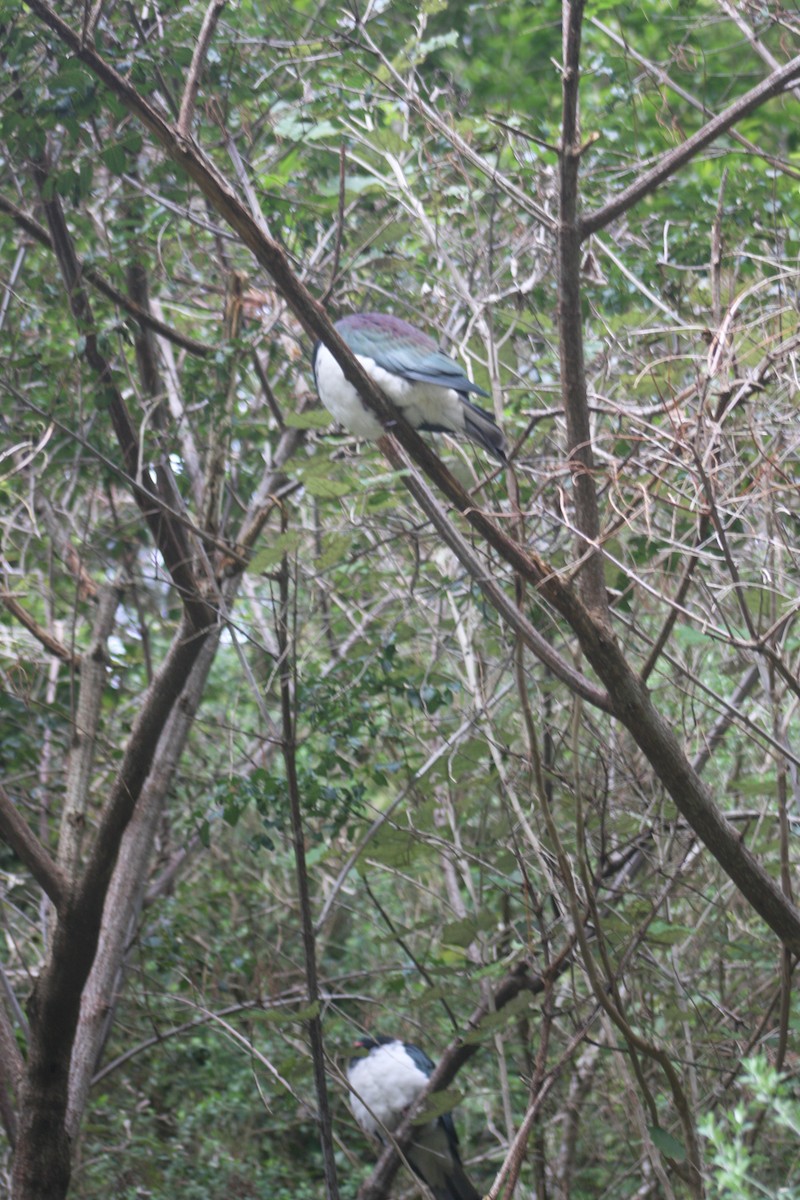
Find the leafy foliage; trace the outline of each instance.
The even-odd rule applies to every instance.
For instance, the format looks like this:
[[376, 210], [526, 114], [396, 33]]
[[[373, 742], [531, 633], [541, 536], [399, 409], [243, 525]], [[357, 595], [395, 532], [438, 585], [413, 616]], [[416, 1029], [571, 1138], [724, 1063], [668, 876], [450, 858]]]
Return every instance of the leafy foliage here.
[[[471, 1174], [487, 1191], [533, 1096], [546, 1082], [519, 1188], [564, 1200], [693, 1194], [684, 1164], [687, 1140], [665, 1059], [703, 1140], [710, 1195], [795, 1197], [797, 1112], [791, 1089], [797, 1000], [764, 925], [677, 814], [630, 734], [522, 650], [374, 450], [335, 435], [312, 405], [308, 337], [246, 248], [118, 99], [26, 9], [0, 2], [0, 39], [6, 79], [0, 115], [0, 413], [7, 443], [2, 462], [2, 784], [42, 844], [65, 862], [64, 828], [77, 825], [83, 862], [134, 726], [176, 634], [182, 602], [139, 504], [143, 472], [163, 482], [223, 623], [178, 767], [160, 743], [163, 793], [138, 897], [125, 914], [125, 946], [73, 1169], [75, 1197], [319, 1196], [323, 1188], [306, 1023], [322, 1011], [344, 1196], [367, 1176], [340, 1082], [354, 1028], [401, 1033], [436, 1053], [457, 1035], [480, 1048], [460, 1077], [459, 1131]], [[616, 638], [744, 842], [790, 893], [798, 666], [797, 265], [800, 204], [796, 96], [790, 91], [756, 110], [584, 244], [583, 341], [606, 579]], [[226, 7], [204, 58], [190, 133], [332, 310], [390, 309], [433, 330], [495, 399], [516, 452], [513, 474], [490, 476], [478, 454], [440, 438], [436, 447], [483, 507], [562, 576], [577, 577], [574, 482], [559, 397], [558, 278], [555, 243], [562, 102], [560, 5], [379, 2], [360, 15], [323, 0], [257, 6]], [[583, 26], [581, 212], [593, 213], [790, 55], [795, 19], [780, 7], [700, 3], [593, 4]], [[177, 119], [204, 12], [170, 0], [139, 10], [101, 5], [89, 41], [168, 119]], [[24, 1007], [51, 945], [52, 916], [18, 854], [1, 844], [8, 1024], [25, 1049]], [[79, 819], [66, 818], [81, 734], [78, 710], [102, 595], [118, 588], [112, 631], [98, 653], [106, 673]], [[484, 546], [478, 560], [560, 655], [588, 672], [568, 625]], [[290, 747], [300, 800], [323, 1005], [308, 1007], [286, 749]], [[94, 337], [137, 432], [137, 472], [126, 465], [89, 349]], [[45, 217], [57, 200], [92, 308], [76, 320]], [[474, 1006], [522, 963], [543, 984], [467, 1031]], [[778, 1071], [744, 1058], [768, 1041], [780, 1047]], [[281, 712], [287, 635], [293, 736]], [[66, 4], [62, 16], [78, 29], [84, 7]]]

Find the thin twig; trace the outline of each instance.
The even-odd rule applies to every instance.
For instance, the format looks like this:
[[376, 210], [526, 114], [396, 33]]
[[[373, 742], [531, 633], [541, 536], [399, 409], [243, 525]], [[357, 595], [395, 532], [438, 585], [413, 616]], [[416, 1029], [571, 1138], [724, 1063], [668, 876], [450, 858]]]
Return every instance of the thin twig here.
[[368, 34], [365, 25], [361, 23], [359, 29], [362, 38], [372, 53], [379, 59], [382, 68], [394, 81], [396, 92], [408, 105], [419, 113], [428, 125], [447, 140], [463, 159], [472, 165], [511, 199], [521, 211], [533, 216], [548, 231], [555, 232], [557, 225], [555, 218], [525, 192], [498, 170], [495, 164], [489, 162], [446, 121], [435, 108], [425, 103], [418, 88], [409, 85], [397, 70], [392, 60], [385, 56]]
[[340, 145], [339, 164], [339, 190], [335, 238], [329, 283], [320, 297], [320, 301], [323, 305], [327, 304], [337, 282], [344, 227], [346, 184], [346, 148], [344, 142]]
[[[679, 84], [658, 64], [647, 58], [630, 45], [626, 39], [596, 17], [590, 17], [589, 22], [618, 46], [637, 63], [645, 69], [646, 73], [663, 87], [668, 89], [685, 102], [709, 119], [714, 114], [695, 96]], [[731, 129], [730, 137], [751, 154], [756, 155], [780, 172], [796, 179], [800, 179], [800, 172], [787, 162], [768, 153], [736, 130]]]
[[[779, 69], [781, 64], [761, 39], [757, 37], [753, 30], [746, 21], [741, 11], [729, 0], [717, 0], [718, 4], [743, 33], [753, 50], [772, 71]], [[800, 89], [794, 88], [794, 94], [796, 99], [800, 100]]]
[[555, 675], [594, 706], [606, 711], [611, 711], [608, 697], [570, 664], [535, 627], [496, 581], [488, 566], [480, 560], [446, 514], [424, 481], [413, 469], [411, 461], [399, 447], [384, 436], [379, 443], [385, 455], [402, 474], [403, 483], [417, 501], [442, 538], [454, 553], [498, 613], [525, 644]]
[[[292, 617], [289, 560], [284, 553], [279, 574], [279, 603], [277, 630], [282, 726], [281, 745], [285, 768], [292, 836], [308, 999], [312, 1012], [306, 1023], [311, 1048], [317, 1103], [317, 1117], [323, 1162], [327, 1200], [338, 1200], [339, 1193], [325, 1063], [325, 1057], [319, 1001], [320, 997], [316, 955], [316, 943], [305, 849], [305, 834], [296, 759], [295, 700], [296, 691], [293, 622]], [[281, 532], [286, 533], [285, 510]]]
[[181, 101], [177, 124], [177, 132], [180, 137], [187, 138], [191, 137], [191, 126], [202, 67], [217, 24], [226, 0], [211, 0], [205, 14], [190, 66]]

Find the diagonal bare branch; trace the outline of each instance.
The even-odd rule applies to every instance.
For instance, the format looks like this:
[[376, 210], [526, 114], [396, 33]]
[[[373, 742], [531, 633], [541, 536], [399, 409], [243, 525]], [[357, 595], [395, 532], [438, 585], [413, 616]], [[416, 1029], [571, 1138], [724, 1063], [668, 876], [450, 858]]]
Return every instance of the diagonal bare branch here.
[[0, 783], [0, 835], [12, 848], [34, 877], [58, 911], [62, 905], [66, 894], [67, 884], [65, 877], [47, 850], [34, 834], [3, 786]]
[[720, 114], [710, 120], [699, 130], [680, 145], [665, 153], [655, 165], [637, 178], [635, 182], [606, 204], [583, 218], [580, 227], [582, 240], [603, 228], [658, 188], [664, 181], [674, 174], [702, 150], [767, 101], [783, 93], [800, 78], [800, 54], [747, 92]]
[[[626, 55], [641, 66], [650, 77], [708, 118], [714, 114], [694, 95], [674, 80], [663, 67], [647, 58], [638, 51], [622, 36], [596, 17], [590, 17], [590, 23], [616, 45], [624, 50]], [[784, 174], [800, 179], [800, 172], [785, 161], [770, 154], [733, 128], [729, 133], [735, 141], [750, 153], [758, 156]], [[778, 67], [775, 61], [771, 66]]]
[[411, 1144], [416, 1116], [424, 1107], [429, 1095], [447, 1088], [467, 1061], [480, 1049], [481, 1041], [476, 1035], [488, 1014], [500, 1011], [521, 993], [528, 990], [533, 996], [544, 991], [546, 984], [545, 977], [530, 975], [527, 963], [522, 963], [505, 977], [492, 995], [488, 995], [472, 1014], [465, 1025], [471, 1037], [453, 1042], [444, 1052], [430, 1078], [427, 1089], [409, 1109], [401, 1124], [394, 1130], [391, 1142], [386, 1145], [371, 1176], [359, 1191], [357, 1200], [382, 1200], [388, 1193], [389, 1187], [400, 1166], [401, 1156]]
[[79, 671], [81, 666], [81, 658], [73, 652], [34, 619], [12, 594], [3, 591], [0, 595], [0, 601], [8, 611], [50, 653], [70, 666], [74, 671]]
[[[736, 24], [747, 40], [756, 54], [773, 70], [779, 69], [781, 64], [747, 22], [741, 11], [729, 0], [717, 0], [718, 4], [730, 19]], [[795, 97], [800, 100], [800, 90], [794, 88]]]
[[199, 36], [194, 51], [181, 102], [177, 125], [178, 134], [183, 137], [191, 137], [191, 126], [202, 67], [217, 24], [226, 0], [211, 0], [205, 15]]
[[579, 671], [570, 665], [535, 627], [497, 583], [489, 572], [486, 563], [481, 561], [447, 515], [407, 456], [392, 439], [384, 438], [380, 444], [385, 455], [401, 473], [404, 484], [436, 529], [442, 539], [450, 548], [498, 614], [519, 637], [527, 648], [576, 694], [581, 696], [594, 706], [606, 712], [613, 712], [613, 706], [607, 694]]

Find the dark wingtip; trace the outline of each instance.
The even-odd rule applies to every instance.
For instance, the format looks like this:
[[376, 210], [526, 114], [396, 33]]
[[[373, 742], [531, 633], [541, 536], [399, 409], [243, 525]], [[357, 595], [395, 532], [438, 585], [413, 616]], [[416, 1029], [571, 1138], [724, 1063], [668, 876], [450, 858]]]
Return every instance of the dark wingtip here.
[[499, 462], [501, 462], [504, 466], [508, 465], [508, 459], [506, 443], [503, 437], [500, 444], [493, 448], [492, 452]]
[[506, 443], [503, 433], [490, 416], [479, 409], [484, 420], [479, 423], [468, 414], [465, 420], [465, 431], [471, 439], [482, 446], [490, 455], [506, 466], [508, 462]]
[[507, 457], [505, 437], [493, 413], [477, 405], [462, 395], [461, 400], [463, 407], [464, 431], [472, 440], [479, 444], [493, 457], [505, 465], [508, 461]]

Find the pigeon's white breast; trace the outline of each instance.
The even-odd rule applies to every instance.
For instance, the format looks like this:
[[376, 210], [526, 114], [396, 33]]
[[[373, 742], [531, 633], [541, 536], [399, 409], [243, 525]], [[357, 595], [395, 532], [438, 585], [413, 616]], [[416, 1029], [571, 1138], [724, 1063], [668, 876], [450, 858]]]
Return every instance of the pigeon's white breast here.
[[[378, 419], [366, 409], [356, 390], [345, 378], [338, 364], [325, 346], [321, 345], [318, 350], [315, 365], [316, 380], [320, 397], [325, 407], [339, 423], [356, 436], [375, 440], [382, 435], [382, 428]], [[368, 373], [370, 365], [374, 366], [373, 360], [358, 358]]]
[[409, 1056], [400, 1041], [373, 1048], [364, 1058], [357, 1059], [348, 1069], [348, 1080], [352, 1089], [350, 1102], [353, 1113], [359, 1125], [367, 1133], [380, 1133], [382, 1127], [391, 1130], [398, 1124], [405, 1110], [427, 1085], [428, 1078]]
[[[464, 422], [461, 401], [458, 393], [451, 388], [408, 380], [381, 368], [371, 357], [355, 356], [368, 375], [403, 414], [414, 429], [426, 424], [438, 425], [454, 432], [464, 432]], [[383, 429], [379, 420], [365, 407], [356, 390], [345, 378], [338, 364], [325, 346], [321, 345], [317, 353], [315, 371], [318, 390], [323, 404], [336, 420], [356, 436], [373, 440], [381, 436]]]

